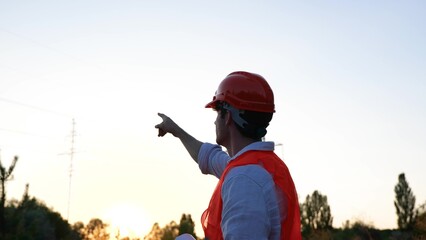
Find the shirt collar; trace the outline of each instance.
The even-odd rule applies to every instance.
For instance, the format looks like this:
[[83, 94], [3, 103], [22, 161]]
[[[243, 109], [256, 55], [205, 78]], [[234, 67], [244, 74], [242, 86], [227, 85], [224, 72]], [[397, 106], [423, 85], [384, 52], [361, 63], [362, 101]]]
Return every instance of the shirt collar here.
[[256, 150], [259, 151], [274, 151], [275, 145], [275, 143], [271, 141], [267, 141], [263, 142], [264, 141], [257, 141], [259, 142], [255, 142], [248, 145], [241, 150], [231, 158], [228, 161], [228, 163], [239, 156], [248, 151]]

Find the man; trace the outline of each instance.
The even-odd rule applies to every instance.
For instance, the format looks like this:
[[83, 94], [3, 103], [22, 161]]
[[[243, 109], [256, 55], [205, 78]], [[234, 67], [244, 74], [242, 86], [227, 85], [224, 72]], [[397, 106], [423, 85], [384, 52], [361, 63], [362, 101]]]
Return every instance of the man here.
[[[159, 128], [159, 137], [169, 133], [180, 139], [182, 143], [193, 159], [197, 162], [202, 173], [215, 175], [219, 180], [208, 207], [202, 216], [202, 224], [207, 240], [240, 240], [244, 239], [263, 240], [281, 239], [292, 240], [301, 239], [300, 226], [299, 206], [296, 190], [290, 174], [285, 164], [274, 152], [274, 143], [262, 141], [275, 110], [273, 91], [265, 79], [260, 75], [242, 71], [229, 74], [220, 84], [212, 101], [207, 104], [205, 108], [211, 108], [217, 112], [216, 124], [216, 140], [217, 144], [203, 143], [188, 134], [166, 115], [159, 113], [163, 121], [154, 127]], [[224, 146], [228, 150], [224, 152], [220, 146]]]

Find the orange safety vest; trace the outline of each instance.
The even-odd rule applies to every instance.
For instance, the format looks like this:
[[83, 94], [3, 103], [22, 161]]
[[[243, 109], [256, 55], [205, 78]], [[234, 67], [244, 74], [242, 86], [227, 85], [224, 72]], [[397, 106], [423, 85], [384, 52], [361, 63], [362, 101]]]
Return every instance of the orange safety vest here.
[[201, 220], [206, 239], [211, 240], [223, 240], [223, 236], [221, 228], [222, 210], [222, 202], [221, 191], [223, 182], [228, 172], [234, 167], [252, 164], [259, 164], [272, 175], [275, 185], [279, 187], [285, 195], [287, 199], [287, 216], [285, 220], [281, 222], [281, 229], [280, 240], [301, 240], [300, 220], [300, 216], [298, 198], [294, 183], [287, 167], [283, 161], [272, 151], [248, 151], [233, 160], [228, 164], [219, 180], [211, 199], [208, 207], [202, 215]]

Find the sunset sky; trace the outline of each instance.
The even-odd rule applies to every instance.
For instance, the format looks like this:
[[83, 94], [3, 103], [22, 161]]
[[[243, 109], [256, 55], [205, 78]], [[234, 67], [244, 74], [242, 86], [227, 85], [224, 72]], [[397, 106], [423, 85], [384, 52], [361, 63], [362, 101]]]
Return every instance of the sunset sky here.
[[[203, 236], [199, 223], [200, 215], [206, 207], [217, 181], [214, 177], [203, 175], [177, 139], [168, 135], [160, 139], [154, 126], [162, 121], [156, 113], [164, 112], [200, 141], [215, 142], [214, 112], [203, 107], [211, 99], [220, 81], [232, 71], [243, 70], [260, 74], [268, 80], [275, 93], [276, 112], [265, 139], [277, 143], [276, 151], [290, 168], [301, 202], [316, 189], [327, 196], [334, 218], [333, 227], [341, 227], [344, 221], [361, 220], [381, 229], [397, 227], [394, 204], [394, 187], [403, 171], [420, 205], [426, 201], [426, 2], [422, 1], [172, 1], [78, 1], [0, 1], [0, 156], [3, 164], [8, 167], [14, 155], [20, 156], [12, 179], [7, 186], [7, 199], [21, 199], [26, 183], [30, 184], [29, 193], [59, 212], [72, 223], [98, 217], [116, 226], [122, 226], [122, 233], [145, 235], [156, 221], [162, 226], [173, 220], [178, 221], [183, 213], [191, 214], [196, 224], [197, 235]], [[73, 120], [75, 129], [70, 205], [68, 205], [70, 160]]]

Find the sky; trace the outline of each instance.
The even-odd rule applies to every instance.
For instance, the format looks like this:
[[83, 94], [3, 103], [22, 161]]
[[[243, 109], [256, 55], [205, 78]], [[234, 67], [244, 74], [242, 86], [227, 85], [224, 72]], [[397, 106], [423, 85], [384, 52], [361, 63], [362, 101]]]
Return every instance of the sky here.
[[0, 1], [0, 155], [3, 165], [8, 166], [16, 154], [19, 158], [12, 181], [7, 182], [7, 199], [20, 199], [28, 182], [30, 195], [37, 197], [72, 223], [98, 217], [121, 229], [122, 234], [145, 235], [156, 221], [162, 226], [173, 220], [178, 222], [183, 213], [191, 214], [196, 224], [197, 235], [203, 236], [198, 220], [208, 203], [217, 181], [214, 177], [203, 175], [178, 140], [170, 135], [158, 139], [155, 127], [161, 120], [156, 113], [165, 113], [196, 138], [204, 142], [215, 142], [214, 112], [203, 107], [211, 100], [220, 81], [230, 72], [241, 70], [257, 73], [266, 78], [274, 91], [276, 111], [265, 139], [276, 142], [277, 153], [289, 167], [301, 201], [316, 190], [327, 197], [334, 218], [333, 227], [341, 227], [344, 222], [360, 220], [381, 229], [396, 228], [397, 217], [393, 203], [399, 174], [404, 173], [417, 199], [417, 205], [426, 202], [426, 54], [426, 3], [422, 1], [220, 1], [209, 2], [189, 1], [78, 1]]

